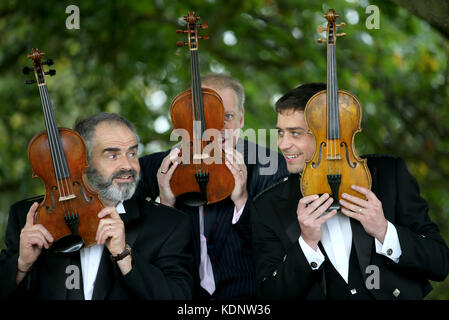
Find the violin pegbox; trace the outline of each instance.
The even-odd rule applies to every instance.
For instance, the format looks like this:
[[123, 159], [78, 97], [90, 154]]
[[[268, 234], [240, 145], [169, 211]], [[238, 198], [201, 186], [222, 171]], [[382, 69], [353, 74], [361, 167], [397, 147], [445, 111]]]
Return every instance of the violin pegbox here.
[[324, 18], [326, 18], [328, 22], [327, 27], [319, 26], [317, 27], [317, 31], [318, 33], [327, 32], [327, 39], [320, 38], [316, 40], [319, 43], [326, 43], [331, 45], [335, 44], [336, 40], [337, 37], [341, 37], [346, 36], [346, 33], [336, 33], [336, 29], [339, 28], [343, 28], [347, 25], [343, 22], [337, 24], [336, 21], [339, 16], [334, 9], [330, 9], [327, 14], [324, 15]]
[[42, 63], [42, 59], [45, 53], [40, 51], [35, 47], [30, 54], [29, 53], [27, 57], [33, 61], [33, 68], [27, 67], [27, 66], [22, 69], [23, 74], [28, 74], [34, 70], [36, 79], [28, 80], [24, 83], [29, 84], [38, 83], [38, 86], [47, 84], [46, 83], [45, 75], [55, 76], [56, 70], [52, 69], [47, 72], [44, 72], [43, 65], [47, 65], [50, 66], [54, 64], [53, 59], [48, 59]]
[[203, 36], [198, 35], [198, 28], [202, 29], [206, 29], [208, 26], [208, 24], [204, 22], [199, 24], [200, 16], [196, 16], [193, 11], [189, 11], [188, 15], [183, 17], [187, 24], [187, 28], [184, 30], [179, 29], [175, 32], [179, 34], [184, 33], [188, 34], [188, 42], [178, 41], [176, 46], [180, 47], [184, 46], [188, 46], [191, 51], [198, 49], [198, 40], [202, 39], [206, 40], [210, 39], [208, 35], [201, 35]]

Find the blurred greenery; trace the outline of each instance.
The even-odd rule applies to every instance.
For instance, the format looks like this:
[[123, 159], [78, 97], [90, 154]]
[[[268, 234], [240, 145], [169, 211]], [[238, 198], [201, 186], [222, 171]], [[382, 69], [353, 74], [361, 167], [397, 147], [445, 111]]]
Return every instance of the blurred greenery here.
[[[56, 76], [46, 79], [59, 127], [72, 127], [77, 118], [101, 111], [118, 112], [132, 121], [136, 126], [142, 142], [142, 155], [163, 150], [171, 145], [169, 108], [172, 99], [189, 85], [189, 54], [187, 48], [177, 48], [176, 41], [187, 41], [174, 30], [184, 27], [183, 16], [192, 8], [210, 27], [201, 33], [210, 35], [210, 40], [199, 42], [201, 73], [227, 72], [241, 80], [247, 92], [245, 129], [273, 128], [276, 120], [273, 104], [280, 95], [302, 83], [326, 81], [326, 47], [315, 42], [320, 36], [316, 30], [318, 25], [326, 26], [323, 14], [334, 7], [346, 25], [347, 37], [337, 39], [337, 55], [339, 88], [346, 89], [357, 95], [363, 106], [363, 132], [358, 134], [355, 140], [358, 153], [387, 153], [402, 157], [420, 184], [422, 194], [430, 203], [430, 216], [438, 225], [445, 240], [449, 243], [449, 194], [447, 186], [449, 175], [449, 124], [447, 120], [449, 111], [449, 41], [427, 23], [390, 1], [344, 0], [327, 1], [289, 0], [227, 0], [154, 1], [108, 0], [59, 1], [1, 0], [0, 8], [0, 239], [4, 239], [9, 207], [14, 201], [44, 193], [40, 179], [33, 179], [27, 156], [27, 145], [33, 136], [44, 129], [39, 93], [35, 85], [25, 86], [24, 81], [31, 78], [20, 73], [23, 67], [31, 64], [26, 55], [36, 46], [55, 61]], [[67, 29], [65, 9], [72, 3], [80, 8], [80, 29]], [[365, 22], [369, 15], [364, 10], [373, 3], [380, 9], [380, 29], [367, 29]], [[440, 283], [432, 283], [434, 288], [428, 299], [449, 299], [449, 279]]]

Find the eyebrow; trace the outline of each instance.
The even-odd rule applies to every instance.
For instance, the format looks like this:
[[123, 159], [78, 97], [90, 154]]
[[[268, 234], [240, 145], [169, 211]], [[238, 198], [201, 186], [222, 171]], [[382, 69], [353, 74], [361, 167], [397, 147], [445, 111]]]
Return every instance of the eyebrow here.
[[277, 126], [276, 125], [276, 129], [280, 130], [291, 131], [297, 130], [301, 130], [305, 131], [305, 129], [301, 127], [288, 127], [284, 129]]
[[[108, 152], [117, 152], [121, 150], [120, 148], [108, 147], [103, 149], [103, 153]], [[130, 147], [129, 147], [127, 151], [134, 149], [137, 149], [138, 148], [138, 144], [136, 144], [134, 145]]]

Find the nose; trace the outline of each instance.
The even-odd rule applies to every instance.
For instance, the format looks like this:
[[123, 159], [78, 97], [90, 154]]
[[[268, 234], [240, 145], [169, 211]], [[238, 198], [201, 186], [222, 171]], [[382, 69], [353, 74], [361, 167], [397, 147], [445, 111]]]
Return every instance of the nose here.
[[291, 146], [292, 145], [290, 140], [287, 134], [285, 134], [281, 137], [282, 136], [279, 136], [278, 141], [278, 146], [280, 150], [288, 150]]
[[123, 157], [120, 157], [119, 169], [122, 171], [129, 170], [131, 170], [133, 167], [131, 159], [126, 156], [121, 156]]

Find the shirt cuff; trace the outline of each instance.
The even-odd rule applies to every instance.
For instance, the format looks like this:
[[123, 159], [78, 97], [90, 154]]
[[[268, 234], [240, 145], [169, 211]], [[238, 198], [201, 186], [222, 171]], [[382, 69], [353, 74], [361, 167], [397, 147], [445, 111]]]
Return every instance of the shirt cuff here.
[[399, 262], [399, 259], [402, 253], [397, 231], [394, 225], [387, 220], [388, 225], [383, 244], [377, 239], [375, 239], [376, 253], [386, 256], [394, 262], [397, 263]]
[[300, 246], [312, 270], [316, 270], [316, 269], [320, 268], [321, 264], [324, 262], [325, 258], [321, 251], [320, 251], [319, 247], [317, 247], [317, 251], [313, 250], [303, 239], [301, 236], [298, 240]]
[[241, 216], [246, 205], [246, 202], [245, 204], [237, 213], [235, 205], [234, 207], [234, 211], [233, 215], [232, 224], [236, 224], [239, 220]]

